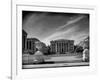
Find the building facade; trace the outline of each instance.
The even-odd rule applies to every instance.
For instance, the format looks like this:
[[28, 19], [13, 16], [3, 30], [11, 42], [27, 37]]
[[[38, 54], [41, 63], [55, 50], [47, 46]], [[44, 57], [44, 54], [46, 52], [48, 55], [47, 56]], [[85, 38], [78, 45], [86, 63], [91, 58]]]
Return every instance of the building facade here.
[[27, 34], [25, 30], [22, 30], [22, 52], [24, 52], [27, 48]]
[[36, 42], [40, 41], [36, 38], [27, 38], [27, 51], [33, 53], [36, 51], [35, 42]]
[[64, 39], [60, 39], [58, 40], [50, 41], [50, 45], [51, 51], [52, 53], [56, 53], [60, 54], [69, 52], [73, 52], [74, 50], [74, 40], [68, 40]]

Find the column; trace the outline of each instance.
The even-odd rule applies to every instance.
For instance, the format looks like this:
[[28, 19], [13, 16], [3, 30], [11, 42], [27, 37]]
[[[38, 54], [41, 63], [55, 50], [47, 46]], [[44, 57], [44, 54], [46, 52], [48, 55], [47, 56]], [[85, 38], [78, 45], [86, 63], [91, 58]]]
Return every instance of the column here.
[[67, 53], [68, 51], [68, 40], [67, 42]]
[[62, 54], [63, 52], [63, 41], [62, 43]]
[[32, 51], [32, 40], [30, 41], [31, 49]]
[[65, 52], [67, 52], [67, 46], [65, 41]]
[[62, 52], [61, 47], [61, 41], [60, 44], [60, 54]]
[[70, 52], [70, 41], [68, 41], [68, 52]]
[[31, 49], [33, 52], [33, 43], [31, 39]]
[[29, 49], [29, 39], [28, 41], [28, 51]]
[[68, 52], [68, 42], [66, 40], [66, 52]]
[[59, 55], [60, 53], [60, 41], [59, 43]]
[[61, 53], [62, 51], [62, 41], [60, 44], [61, 48], [60, 46], [61, 51], [60, 49]]
[[57, 54], [58, 52], [58, 41], [57, 43]]
[[63, 52], [63, 41], [62, 43], [62, 54]]
[[57, 41], [56, 43], [56, 54], [57, 52]]
[[60, 49], [59, 42], [58, 43], [58, 53], [60, 53]]
[[63, 44], [64, 47], [64, 54], [65, 52], [65, 42], [63, 43], [64, 45]]
[[57, 42], [55, 43], [56, 49], [56, 54], [57, 52]]
[[27, 50], [27, 38], [25, 36], [25, 50]]
[[30, 40], [30, 47], [32, 51], [32, 40]]
[[62, 41], [61, 43], [61, 54], [62, 52]]
[[67, 52], [66, 49], [66, 40], [65, 43], [65, 52]]
[[28, 41], [28, 49], [30, 49], [30, 41]]
[[57, 42], [57, 52], [59, 55], [59, 42]]
[[29, 41], [29, 50], [30, 48], [30, 39]]
[[63, 43], [63, 53], [64, 51], [64, 41]]

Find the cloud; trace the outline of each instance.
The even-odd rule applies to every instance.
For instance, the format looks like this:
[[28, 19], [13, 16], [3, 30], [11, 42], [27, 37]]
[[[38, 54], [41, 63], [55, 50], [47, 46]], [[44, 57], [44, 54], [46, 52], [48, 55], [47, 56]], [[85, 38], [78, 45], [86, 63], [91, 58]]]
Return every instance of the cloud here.
[[79, 25], [72, 27], [64, 31], [59, 31], [54, 33], [48, 37], [44, 38], [46, 39], [41, 40], [47, 44], [50, 44], [48, 43], [52, 40], [60, 39], [63, 38], [63, 39], [67, 37], [64, 36], [69, 36], [67, 38], [67, 40], [70, 35], [70, 33], [71, 33], [75, 34], [73, 33], [77, 30], [78, 26]]
[[78, 32], [75, 34], [74, 32], [74, 35], [70, 37], [70, 39], [75, 40], [75, 46], [77, 44], [88, 36], [89, 34], [83, 31], [84, 32]]
[[[54, 30], [56, 31], [53, 33], [48, 37], [44, 38], [46, 39], [41, 40], [47, 44], [51, 44], [50, 43], [51, 40], [62, 39], [70, 39], [75, 40], [75, 44], [76, 44], [82, 39], [87, 36], [87, 33], [84, 32], [84, 28], [81, 32], [81, 28], [80, 23], [79, 23], [78, 22], [84, 18], [86, 16], [82, 15], [81, 15], [77, 17], [72, 20], [68, 21], [67, 22], [67, 23], [62, 26], [61, 26]], [[78, 23], [77, 25], [76, 23], [77, 23]], [[81, 22], [81, 24], [82, 24], [82, 23]], [[79, 32], [79, 30], [80, 30], [80, 31]]]
[[72, 24], [73, 24], [79, 21], [85, 17], [86, 16], [82, 15], [72, 20], [68, 21], [67, 21], [65, 25], [61, 26], [55, 30], [60, 30], [65, 28]]
[[28, 34], [28, 37], [35, 37], [39, 39], [43, 42], [47, 44], [51, 44], [50, 43], [51, 40], [60, 39], [72, 39], [76, 41], [74, 42], [76, 42], [80, 41], [83, 37], [87, 35], [89, 31], [88, 30], [89, 27], [88, 22], [87, 20], [89, 19], [85, 18], [87, 16], [83, 14], [73, 15], [64, 15], [60, 14], [60, 15], [55, 14], [57, 15], [45, 13], [33, 13], [35, 14], [31, 13], [33, 14], [28, 15], [23, 24], [23, 29], [25, 29]]

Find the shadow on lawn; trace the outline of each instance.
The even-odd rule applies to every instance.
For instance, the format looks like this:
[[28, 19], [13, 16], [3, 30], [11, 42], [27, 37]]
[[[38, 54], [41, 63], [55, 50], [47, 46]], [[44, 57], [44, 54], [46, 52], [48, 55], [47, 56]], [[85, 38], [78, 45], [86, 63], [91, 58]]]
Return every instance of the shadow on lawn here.
[[29, 65], [36, 64], [34, 65], [39, 64], [54, 64], [56, 62], [52, 61], [48, 61], [50, 62], [46, 62], [36, 63], [23, 63], [23, 65]]

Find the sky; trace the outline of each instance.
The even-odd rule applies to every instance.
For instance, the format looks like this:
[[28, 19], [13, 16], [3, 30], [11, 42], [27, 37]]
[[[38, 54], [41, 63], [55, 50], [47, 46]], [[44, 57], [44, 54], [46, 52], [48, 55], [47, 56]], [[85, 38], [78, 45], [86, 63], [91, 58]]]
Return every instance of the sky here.
[[89, 36], [89, 14], [77, 13], [68, 13], [52, 12], [44, 12], [28, 11], [23, 11], [22, 14], [22, 29], [23, 29], [28, 33], [27, 37], [30, 38], [36, 38], [43, 42], [47, 45], [49, 45], [51, 40], [64, 39], [74, 40], [75, 42], [75, 44], [77, 44], [81, 41], [88, 36]]

